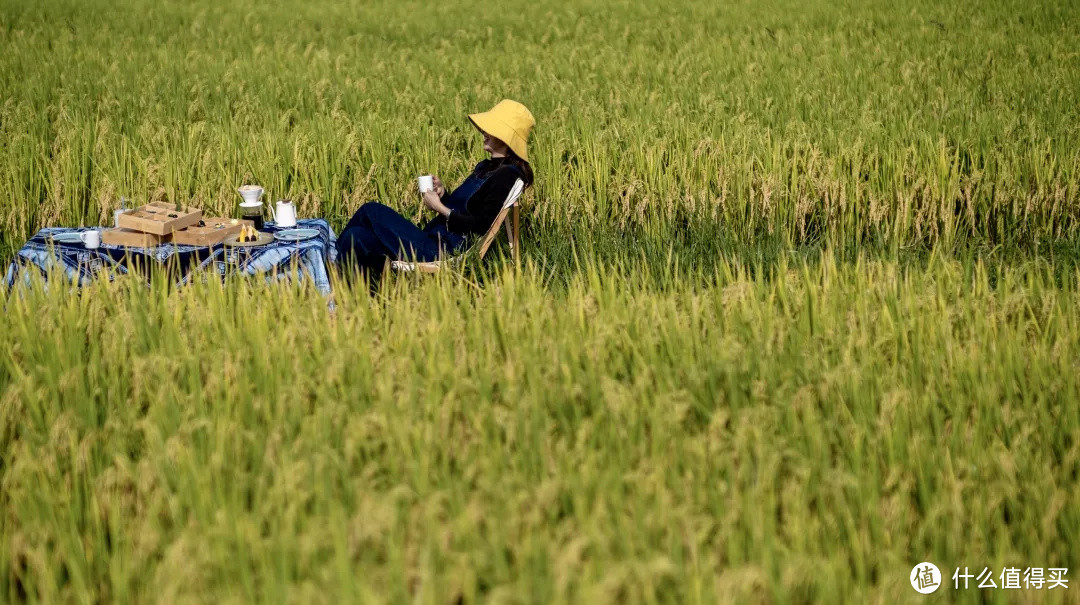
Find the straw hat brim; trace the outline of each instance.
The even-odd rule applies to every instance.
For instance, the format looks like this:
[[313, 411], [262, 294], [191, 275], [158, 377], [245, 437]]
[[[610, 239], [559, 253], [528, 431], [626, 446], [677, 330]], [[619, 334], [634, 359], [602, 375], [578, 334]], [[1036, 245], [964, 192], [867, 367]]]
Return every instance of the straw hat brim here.
[[515, 154], [523, 160], [528, 161], [526, 140], [511, 126], [505, 122], [491, 111], [467, 115], [469, 119], [477, 129], [494, 137], [505, 143]]

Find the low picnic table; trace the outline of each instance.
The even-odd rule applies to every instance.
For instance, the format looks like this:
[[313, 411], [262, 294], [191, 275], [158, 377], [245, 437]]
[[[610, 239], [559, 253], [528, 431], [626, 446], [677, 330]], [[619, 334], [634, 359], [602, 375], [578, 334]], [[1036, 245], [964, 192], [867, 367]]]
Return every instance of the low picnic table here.
[[[111, 280], [117, 275], [125, 275], [134, 270], [134, 266], [150, 267], [152, 263], [174, 266], [179, 270], [178, 285], [186, 285], [203, 270], [224, 277], [231, 274], [265, 275], [286, 278], [295, 270], [301, 280], [311, 279], [320, 292], [327, 295], [332, 292], [327, 266], [336, 261], [335, 234], [325, 219], [299, 219], [296, 228], [314, 228], [320, 232], [317, 237], [297, 242], [276, 240], [263, 246], [238, 247], [219, 244], [211, 247], [169, 244], [144, 248], [101, 244], [100, 248], [88, 249], [81, 243], [55, 243], [51, 237], [58, 233], [87, 231], [98, 227], [68, 228], [43, 228], [22, 247], [6, 272], [5, 284], [10, 288], [20, 281], [29, 282], [36, 274], [46, 279], [57, 271], [62, 271], [68, 282], [83, 286], [103, 273]], [[279, 230], [273, 222], [267, 222], [261, 231], [273, 233]]]

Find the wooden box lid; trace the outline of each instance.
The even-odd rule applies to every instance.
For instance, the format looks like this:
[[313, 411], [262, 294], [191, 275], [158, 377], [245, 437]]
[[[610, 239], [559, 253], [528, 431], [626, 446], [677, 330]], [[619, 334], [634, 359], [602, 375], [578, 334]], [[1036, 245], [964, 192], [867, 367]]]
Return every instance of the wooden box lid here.
[[101, 240], [103, 244], [117, 246], [146, 248], [158, 246], [162, 243], [164, 237], [157, 235], [128, 229], [118, 228], [101, 230]]
[[168, 238], [170, 242], [180, 245], [207, 246], [213, 246], [221, 243], [229, 236], [239, 233], [243, 226], [252, 226], [253, 221], [232, 219], [224, 217], [212, 217], [203, 219], [197, 224], [175, 232]]
[[177, 211], [174, 204], [166, 202], [153, 202], [121, 214], [117, 218], [117, 227], [164, 236], [198, 223], [202, 217], [202, 210], [187, 208]]

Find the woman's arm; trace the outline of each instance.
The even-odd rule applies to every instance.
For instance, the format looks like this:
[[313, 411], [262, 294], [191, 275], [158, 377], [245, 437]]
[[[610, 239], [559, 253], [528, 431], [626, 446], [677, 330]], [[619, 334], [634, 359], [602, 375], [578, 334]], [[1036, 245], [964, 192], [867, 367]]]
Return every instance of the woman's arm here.
[[498, 169], [473, 195], [467, 203], [468, 213], [447, 210], [446, 216], [448, 229], [452, 232], [462, 234], [484, 234], [490, 229], [515, 182], [521, 176], [516, 169], [510, 166], [505, 166]]
[[437, 192], [433, 189], [422, 194], [422, 198], [426, 206], [430, 209], [438, 213], [444, 217], [448, 217], [452, 211], [448, 207], [443, 204], [440, 197]]

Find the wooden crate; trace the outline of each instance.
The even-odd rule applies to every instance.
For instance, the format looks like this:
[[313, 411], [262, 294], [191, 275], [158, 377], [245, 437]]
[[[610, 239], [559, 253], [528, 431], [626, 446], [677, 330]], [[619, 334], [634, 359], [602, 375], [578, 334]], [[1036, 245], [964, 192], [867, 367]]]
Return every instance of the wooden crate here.
[[103, 229], [101, 235], [102, 244], [129, 247], [139, 247], [143, 248], [154, 247], [160, 245], [164, 238], [158, 235], [127, 229], [119, 228]]
[[153, 202], [119, 215], [116, 222], [118, 227], [162, 236], [167, 235], [198, 223], [202, 218], [202, 210], [190, 208], [184, 208], [180, 211], [176, 211], [174, 204], [166, 202]]
[[213, 217], [203, 219], [197, 224], [175, 232], [168, 238], [170, 242], [178, 245], [211, 246], [219, 244], [229, 236], [239, 233], [244, 225], [252, 226], [253, 221], [247, 220], [239, 220], [233, 225], [234, 219], [222, 217]]

